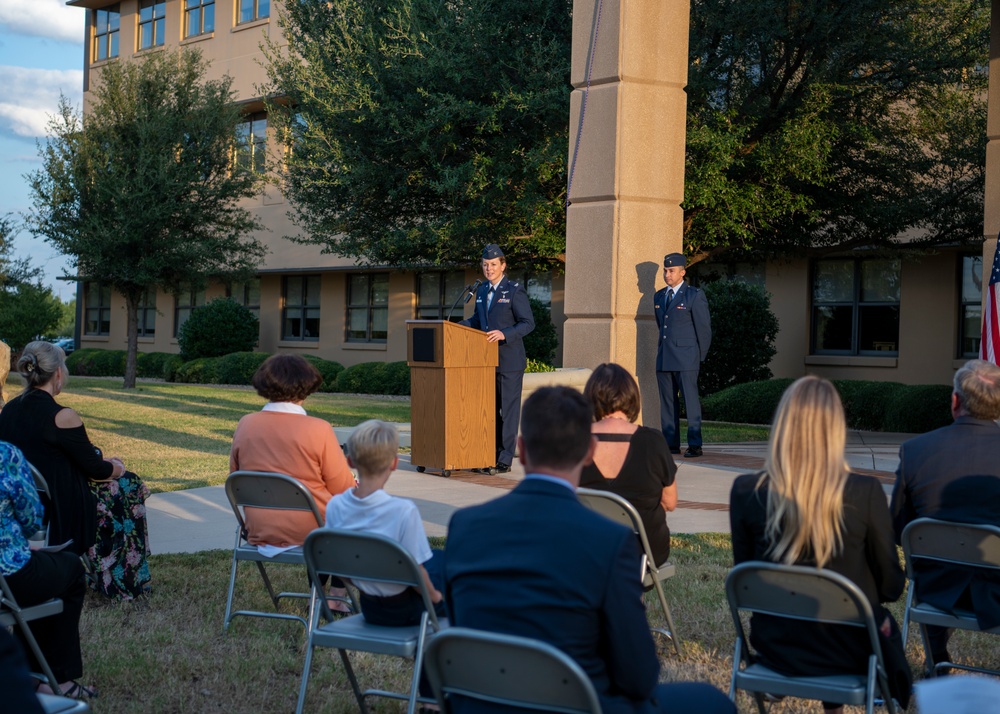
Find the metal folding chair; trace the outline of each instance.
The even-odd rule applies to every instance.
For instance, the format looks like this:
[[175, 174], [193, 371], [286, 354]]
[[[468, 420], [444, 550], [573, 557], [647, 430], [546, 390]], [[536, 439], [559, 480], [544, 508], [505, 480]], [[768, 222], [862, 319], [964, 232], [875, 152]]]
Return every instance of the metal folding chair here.
[[[228, 629], [230, 623], [236, 616], [247, 616], [294, 620], [308, 628], [307, 619], [297, 615], [278, 612], [280, 599], [285, 598], [310, 599], [310, 592], [275, 592], [265, 568], [265, 563], [306, 565], [301, 545], [270, 558], [261, 554], [256, 546], [249, 543], [245, 519], [245, 507], [294, 511], [308, 511], [314, 515], [318, 527], [323, 525], [322, 517], [312, 495], [307, 488], [291, 476], [275, 473], [247, 471], [237, 471], [230, 474], [226, 481], [225, 488], [237, 522], [224, 623], [224, 629]], [[244, 610], [232, 611], [238, 565], [241, 561], [250, 561], [255, 563], [275, 608], [275, 612]]]
[[[736, 632], [736, 640], [729, 697], [735, 702], [736, 689], [752, 691], [760, 714], [765, 712], [763, 693], [866, 706], [866, 714], [872, 714], [876, 692], [880, 692], [890, 714], [895, 714], [896, 708], [889, 689], [887, 676], [874, 616], [867, 598], [855, 584], [839, 573], [815, 568], [749, 561], [733, 568], [726, 580], [726, 592]], [[775, 671], [754, 660], [740, 615], [741, 611], [791, 619], [840, 625], [866, 629], [871, 646], [866, 674], [853, 675], [845, 674], [822, 676], [788, 676]]]
[[19, 606], [5, 578], [0, 573], [0, 627], [17, 627], [34, 655], [42, 670], [45, 680], [57, 695], [62, 694], [59, 684], [52, 671], [28, 625], [29, 622], [60, 613], [63, 609], [62, 599], [54, 598], [45, 602], [26, 607]]
[[456, 627], [444, 630], [428, 644], [424, 660], [427, 675], [443, 714], [451, 714], [453, 697], [460, 696], [507, 707], [570, 713], [601, 714], [600, 701], [589, 677], [574, 660], [556, 647], [538, 640]]
[[[36, 490], [40, 498], [44, 495], [47, 499], [49, 488], [46, 481], [38, 469], [33, 464], [27, 463], [32, 474], [34, 481]], [[30, 541], [43, 543], [45, 546], [49, 546], [49, 529], [48, 516], [46, 512], [45, 523], [43, 528], [29, 537]]]
[[673, 644], [679, 658], [683, 655], [681, 642], [675, 627], [662, 585], [663, 581], [675, 575], [675, 566], [669, 561], [659, 565], [655, 563], [650, 545], [640, 516], [634, 506], [621, 496], [610, 492], [583, 488], [578, 488], [577, 493], [578, 499], [587, 507], [616, 522], [632, 529], [640, 540], [643, 556], [643, 567], [642, 580], [645, 587], [653, 587], [656, 591], [658, 600], [668, 628], [650, 626], [651, 630], [669, 638]]
[[45, 694], [38, 694], [37, 697], [42, 706], [45, 714], [87, 714], [92, 711], [86, 702], [65, 697]]
[[907, 640], [911, 620], [918, 625], [924, 647], [927, 670], [936, 673], [942, 668], [954, 668], [1000, 676], [1000, 671], [949, 662], [934, 662], [926, 628], [930, 625], [996, 634], [1000, 634], [1000, 627], [985, 630], [980, 627], [975, 613], [967, 611], [946, 611], [919, 600], [916, 593], [919, 576], [914, 567], [915, 561], [930, 561], [946, 566], [960, 566], [980, 568], [985, 572], [1000, 572], [1000, 528], [995, 526], [954, 523], [927, 518], [913, 520], [904, 528], [901, 538], [910, 585], [907, 596], [902, 635], [904, 644]]
[[[400, 544], [382, 536], [336, 529], [323, 528], [312, 532], [306, 539], [304, 553], [313, 591], [313, 604], [304, 667], [296, 713], [300, 714], [303, 710], [314, 649], [318, 647], [334, 648], [338, 650], [361, 712], [367, 714], [366, 698], [374, 695], [408, 701], [407, 713], [413, 714], [418, 702], [433, 703], [417, 695], [425, 643], [448, 622], [437, 618], [419, 566]], [[425, 608], [420, 624], [408, 627], [385, 627], [368, 624], [360, 614], [334, 620], [324, 599], [320, 579], [320, 575], [330, 575], [353, 580], [362, 580], [397, 584], [418, 589], [423, 599]], [[409, 658], [414, 661], [410, 692], [402, 693], [373, 689], [361, 691], [348, 655], [351, 650]], [[319, 625], [320, 612], [328, 619], [327, 624]]]

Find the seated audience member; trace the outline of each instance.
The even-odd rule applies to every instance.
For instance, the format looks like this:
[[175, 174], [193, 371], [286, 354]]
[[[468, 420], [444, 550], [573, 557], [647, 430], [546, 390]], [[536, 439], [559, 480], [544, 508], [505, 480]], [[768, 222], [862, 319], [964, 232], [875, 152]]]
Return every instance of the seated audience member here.
[[592, 406], [594, 422], [591, 433], [598, 439], [592, 463], [583, 468], [580, 487], [610, 491], [628, 500], [639, 513], [657, 565], [667, 562], [670, 546], [670, 534], [665, 515], [676, 508], [678, 493], [675, 478], [677, 469], [661, 431], [635, 425], [641, 406], [638, 385], [630, 373], [618, 364], [602, 364], [595, 369], [586, 383], [584, 395]]
[[[305, 399], [322, 385], [322, 377], [316, 368], [299, 355], [276, 354], [265, 360], [253, 376], [252, 383], [258, 394], [269, 401], [260, 411], [241, 417], [234, 435], [230, 458], [230, 472], [241, 470], [284, 473], [293, 477], [310, 491], [323, 518], [330, 498], [352, 487], [355, 481], [331, 424], [322, 419], [308, 416], [302, 405]], [[318, 526], [311, 513], [247, 507], [245, 512], [249, 543], [260, 546], [292, 547], [304, 543], [306, 536]], [[335, 582], [329, 593], [334, 596], [344, 596], [347, 592]], [[347, 606], [338, 602], [334, 609], [345, 611]]]
[[[445, 615], [441, 594], [432, 583], [424, 564], [432, 560], [432, 555], [419, 511], [411, 500], [391, 496], [383, 489], [398, 462], [398, 436], [395, 426], [376, 420], [369, 420], [358, 426], [347, 441], [348, 461], [358, 472], [358, 486], [332, 498], [327, 506], [326, 523], [327, 527], [382, 535], [401, 544], [420, 565], [424, 581], [439, 616]], [[354, 581], [360, 592], [360, 606], [365, 619], [372, 624], [387, 626], [407, 626], [419, 624], [424, 610], [424, 601], [417, 590], [400, 585]]]
[[[639, 550], [633, 532], [582, 506], [575, 493], [583, 466], [590, 462], [596, 441], [591, 434], [592, 408], [580, 393], [566, 387], [545, 387], [534, 392], [523, 405], [518, 451], [527, 475], [511, 493], [484, 504], [460, 510], [451, 519], [444, 560], [445, 598], [453, 625], [540, 639], [554, 645], [573, 658], [592, 679], [604, 712], [695, 712], [702, 714], [737, 711], [727, 697], [709, 685], [696, 683], [658, 684], [659, 663], [642, 602]], [[492, 705], [459, 698], [454, 709], [458, 713], [503, 711]]]
[[18, 644], [5, 628], [0, 628], [0, 692], [3, 692], [5, 711], [16, 712], [20, 714], [44, 714], [44, 710], [35, 693], [36, 681], [31, 677], [24, 654]]
[[[776, 411], [763, 472], [739, 476], [733, 484], [729, 503], [734, 564], [755, 560], [814, 566], [842, 574], [858, 585], [868, 599], [883, 637], [881, 644], [894, 697], [905, 707], [909, 698], [911, 679], [897, 625], [891, 615], [880, 603], [895, 601], [903, 591], [905, 580], [897, 555], [885, 496], [878, 480], [851, 473], [845, 459], [846, 423], [840, 397], [831, 382], [812, 375], [797, 380], [785, 392]], [[751, 617], [750, 642], [765, 665], [788, 675], [828, 675], [867, 672], [870, 643], [865, 631], [756, 614]], [[842, 711], [842, 705], [824, 702], [825, 711]]]
[[[74, 681], [82, 675], [79, 623], [85, 594], [84, 569], [79, 556], [67, 548], [56, 553], [30, 550], [28, 538], [42, 527], [43, 509], [34, 485], [33, 477], [22, 453], [9, 443], [0, 441], [0, 569], [16, 601], [23, 607], [43, 603], [55, 597], [62, 599], [64, 607], [60, 613], [31, 621], [29, 627], [65, 696], [82, 699], [95, 696], [94, 691]], [[15, 631], [24, 653], [31, 652], [18, 627]], [[31, 653], [30, 663], [34, 671], [42, 670]], [[47, 693], [54, 691], [46, 684], [40, 684], [37, 690]], [[2, 696], [14, 693], [3, 691]]]
[[[997, 524], [1000, 519], [1000, 415], [1000, 367], [982, 360], [971, 360], [955, 373], [950, 404], [955, 423], [905, 441], [901, 446], [899, 464], [890, 507], [897, 539], [910, 521], [923, 517], [973, 524]], [[920, 599], [945, 610], [961, 609], [975, 612], [982, 629], [1000, 627], [1000, 576], [917, 562], [916, 573]], [[943, 627], [927, 626], [932, 658], [935, 662], [952, 661], [947, 649], [949, 630]]]
[[16, 366], [26, 385], [25, 391], [0, 410], [0, 437], [18, 447], [46, 480], [50, 491], [44, 499], [52, 544], [71, 542], [67, 549], [87, 558], [94, 573], [93, 587], [108, 597], [126, 600], [146, 594], [150, 587], [145, 501], [150, 491], [136, 474], [128, 471], [119, 457], [103, 458], [101, 452], [90, 441], [82, 421], [74, 410], [62, 406], [55, 401], [66, 385], [68, 376], [63, 349], [44, 340], [27, 344]]

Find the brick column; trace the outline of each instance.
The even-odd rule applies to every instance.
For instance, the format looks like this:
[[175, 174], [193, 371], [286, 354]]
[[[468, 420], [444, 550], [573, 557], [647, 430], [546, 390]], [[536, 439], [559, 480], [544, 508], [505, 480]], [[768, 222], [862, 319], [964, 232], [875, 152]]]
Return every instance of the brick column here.
[[[563, 365], [591, 368], [604, 361], [615, 361], [638, 374], [643, 401], [643, 423], [658, 425], [658, 401], [654, 370], [657, 333], [653, 318], [653, 294], [662, 284], [661, 270], [663, 254], [681, 250], [682, 240], [686, 94], [690, 0], [603, 0], [590, 86], [572, 182], [568, 214]], [[574, 14], [570, 127], [570, 162], [572, 167], [600, 0], [574, 0]]]

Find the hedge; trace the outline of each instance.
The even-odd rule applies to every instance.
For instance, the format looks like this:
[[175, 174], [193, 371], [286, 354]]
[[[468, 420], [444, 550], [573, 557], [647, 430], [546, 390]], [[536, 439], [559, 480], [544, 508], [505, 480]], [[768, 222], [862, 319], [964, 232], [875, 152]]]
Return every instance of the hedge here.
[[254, 374], [260, 366], [270, 355], [266, 353], [262, 353], [241, 351], [232, 353], [216, 358], [216, 374], [219, 384], [243, 385], [250, 384]]
[[402, 395], [410, 395], [410, 374], [405, 362], [364, 362], [347, 368], [337, 377], [337, 391], [348, 393]]
[[178, 365], [181, 363], [179, 356], [172, 353], [156, 352], [146, 353], [140, 352], [137, 356], [137, 376], [143, 378], [165, 378], [165, 370], [169, 362], [177, 361]]
[[106, 350], [90, 348], [76, 350], [66, 358], [67, 367], [71, 375], [104, 377], [123, 376], [125, 371], [126, 350]]
[[344, 366], [338, 362], [327, 360], [311, 355], [305, 355], [305, 359], [315, 366], [323, 377], [323, 383], [318, 391], [325, 392], [335, 392], [339, 390], [337, 384], [339, 376], [344, 370]]
[[[951, 424], [950, 400], [951, 387], [947, 385], [905, 385], [900, 383], [856, 380], [835, 380], [834, 384], [841, 395], [849, 428], [858, 430], [912, 433], [922, 433]], [[702, 399], [704, 417], [711, 420], [761, 424], [769, 424], [784, 391], [793, 379], [775, 379], [766, 381], [735, 385]]]

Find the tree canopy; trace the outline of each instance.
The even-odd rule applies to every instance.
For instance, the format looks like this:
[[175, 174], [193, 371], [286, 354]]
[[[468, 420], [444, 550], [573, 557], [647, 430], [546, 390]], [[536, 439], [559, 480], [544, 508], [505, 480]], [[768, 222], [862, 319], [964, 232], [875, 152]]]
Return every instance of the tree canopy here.
[[981, 239], [985, 156], [986, 80], [990, 5], [977, 0], [851, 0], [792, 2], [788, 0], [693, 0], [691, 29], [684, 243], [689, 254], [702, 257], [749, 250], [764, 256], [796, 250], [831, 250], [862, 246], [892, 246], [904, 231], [919, 245]]
[[12, 240], [18, 231], [10, 215], [0, 217], [0, 339], [7, 343], [13, 352], [19, 352], [28, 343], [54, 330], [58, 325], [63, 315], [62, 303], [43, 282], [41, 269], [31, 265], [29, 259], [16, 259], [11, 256]]
[[546, 264], [565, 250], [566, 160], [572, 6], [571, 0], [507, 0], [501, 3], [478, 0], [336, 0], [288, 3], [280, 20], [288, 48], [273, 44], [267, 49], [272, 95], [281, 98], [269, 105], [269, 118], [290, 145], [283, 177], [302, 241], [321, 243], [329, 251], [378, 265], [461, 264], [477, 259], [483, 243], [502, 242], [509, 260]]
[[58, 114], [51, 120], [48, 140], [39, 147], [43, 167], [28, 177], [33, 199], [29, 222], [31, 229], [73, 259], [81, 279], [98, 280], [112, 286], [125, 297], [128, 310], [128, 352], [125, 387], [135, 386], [138, 302], [149, 285], [176, 290], [181, 284], [203, 284], [209, 277], [240, 278], [252, 273], [267, 251], [252, 234], [261, 224], [239, 201], [255, 195], [261, 187], [261, 174], [234, 163], [242, 116], [228, 76], [220, 80], [205, 80], [205, 64], [197, 50], [159, 51], [139, 60], [117, 61], [104, 66], [92, 89], [92, 103], [84, 121], [64, 98]]

